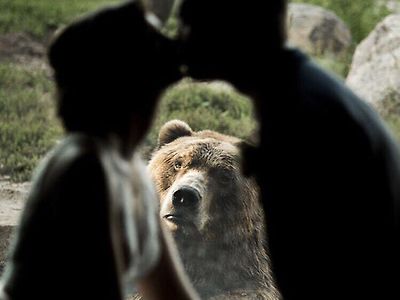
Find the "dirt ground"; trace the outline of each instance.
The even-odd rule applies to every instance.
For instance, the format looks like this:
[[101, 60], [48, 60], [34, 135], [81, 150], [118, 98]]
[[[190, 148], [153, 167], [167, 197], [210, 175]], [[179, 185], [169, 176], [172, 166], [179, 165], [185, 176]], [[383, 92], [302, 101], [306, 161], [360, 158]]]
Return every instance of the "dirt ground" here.
[[9, 62], [16, 63], [23, 66], [37, 69], [41, 69], [48, 70], [45, 58], [46, 52], [46, 46], [42, 43], [37, 41], [31, 37], [27, 34], [23, 33], [10, 33], [8, 34], [0, 35], [0, 62]]
[[19, 216], [25, 202], [25, 199], [30, 187], [30, 182], [20, 183], [13, 183], [7, 180], [7, 178], [0, 178], [0, 226], [14, 226], [18, 224]]
[[28, 192], [31, 184], [27, 182], [23, 183], [14, 183], [10, 182], [7, 178], [0, 177], [0, 273], [2, 272], [7, 256], [9, 246], [14, 230], [18, 224], [19, 220], [26, 198]]

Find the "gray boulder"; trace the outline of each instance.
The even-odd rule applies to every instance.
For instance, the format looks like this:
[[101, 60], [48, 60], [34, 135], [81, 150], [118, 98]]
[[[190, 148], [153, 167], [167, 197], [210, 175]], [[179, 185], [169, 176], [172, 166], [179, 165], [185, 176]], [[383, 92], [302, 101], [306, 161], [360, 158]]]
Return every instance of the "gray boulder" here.
[[373, 106], [384, 116], [394, 113], [400, 115], [400, 14], [394, 14], [387, 17], [380, 23], [376, 27], [369, 35], [356, 49], [350, 71], [346, 81], [348, 85], [360, 96]]
[[310, 54], [311, 55], [321, 55], [328, 54], [336, 56], [345, 53], [351, 45], [352, 41], [350, 30], [348, 28], [342, 20], [332, 12], [323, 8], [314, 5], [298, 3], [290, 3], [288, 10], [288, 41], [290, 45], [297, 47]]

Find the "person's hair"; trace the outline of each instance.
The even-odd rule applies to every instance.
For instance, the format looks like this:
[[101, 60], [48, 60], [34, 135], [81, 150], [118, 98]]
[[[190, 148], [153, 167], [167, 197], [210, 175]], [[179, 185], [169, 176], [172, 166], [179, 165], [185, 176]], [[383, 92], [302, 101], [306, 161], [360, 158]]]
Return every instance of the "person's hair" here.
[[[167, 56], [173, 53], [172, 42], [163, 37], [151, 26], [146, 21], [143, 8], [136, 1], [104, 9], [83, 18], [66, 27], [54, 40], [49, 48], [48, 57], [50, 64], [53, 69], [58, 92], [58, 112], [67, 131], [80, 131], [100, 134], [112, 131], [118, 130], [128, 122], [134, 112], [145, 118], [151, 118], [158, 94], [167, 84], [171, 83], [171, 75], [165, 70], [170, 70], [174, 59]], [[167, 60], [171, 64], [166, 66]], [[166, 57], [159, 55], [164, 53]]]
[[250, 39], [256, 36], [264, 35], [271, 43], [267, 44], [282, 46], [286, 38], [286, 16], [287, 0], [189, 0], [182, 0], [182, 4], [180, 10], [180, 17], [184, 23], [189, 24], [195, 23], [200, 24], [204, 27], [208, 26], [212, 27], [217, 26], [221, 27], [226, 26], [233, 26], [230, 31], [224, 31], [228, 33], [246, 32]]

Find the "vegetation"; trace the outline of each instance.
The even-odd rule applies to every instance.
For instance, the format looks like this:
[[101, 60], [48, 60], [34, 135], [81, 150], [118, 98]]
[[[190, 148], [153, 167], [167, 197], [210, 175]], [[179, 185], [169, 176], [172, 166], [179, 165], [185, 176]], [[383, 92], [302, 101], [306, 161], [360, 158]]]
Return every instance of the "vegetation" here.
[[0, 0], [0, 33], [21, 32], [26, 32], [37, 38], [42, 39], [46, 37], [58, 27], [67, 23], [78, 16], [88, 11], [95, 9], [101, 5], [119, 2], [118, 0], [58, 0], [54, 1], [50, 0], [36, 0], [32, 1], [20, 0]]
[[156, 145], [158, 133], [161, 126], [166, 122], [172, 119], [179, 119], [186, 122], [195, 130], [209, 129], [246, 139], [256, 129], [256, 123], [253, 116], [252, 106], [249, 99], [239, 94], [227, 84], [219, 83], [196, 83], [187, 79], [168, 90], [162, 98], [158, 110], [152, 129], [144, 141], [144, 145], [147, 149], [152, 148]]
[[2, 63], [0, 67], [0, 175], [11, 175], [13, 180], [24, 181], [29, 179], [32, 169], [38, 161], [55, 142], [61, 131], [60, 127], [54, 117], [51, 100], [52, 88], [51, 82], [43, 70], [29, 70], [13, 64]]

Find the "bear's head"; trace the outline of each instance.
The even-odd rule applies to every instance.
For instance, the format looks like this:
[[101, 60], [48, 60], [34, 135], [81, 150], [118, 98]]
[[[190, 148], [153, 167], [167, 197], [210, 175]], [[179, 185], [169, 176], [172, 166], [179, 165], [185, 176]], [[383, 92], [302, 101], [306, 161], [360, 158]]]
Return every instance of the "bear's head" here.
[[240, 169], [240, 146], [243, 140], [208, 130], [195, 132], [185, 122], [174, 120], [165, 124], [160, 130], [157, 150], [150, 161], [149, 168], [157, 187], [160, 198], [160, 216], [177, 236], [184, 235], [196, 236], [207, 241], [218, 240], [222, 237], [226, 238], [227, 231], [231, 231], [235, 233], [236, 238], [243, 233], [233, 229], [239, 224], [253, 225], [248, 223], [255, 213], [254, 205], [258, 205], [257, 190], [253, 182], [242, 175]]
[[240, 289], [262, 290], [267, 294], [275, 293], [265, 245], [265, 229], [263, 215], [258, 195], [258, 188], [253, 180], [242, 175], [240, 167], [240, 149], [244, 142], [240, 139], [208, 130], [194, 132], [185, 122], [174, 120], [166, 123], [159, 132], [158, 148], [153, 154], [148, 167], [157, 189], [160, 199], [160, 217], [167, 225], [174, 236], [186, 270], [195, 286], [203, 297], [214, 294]]

